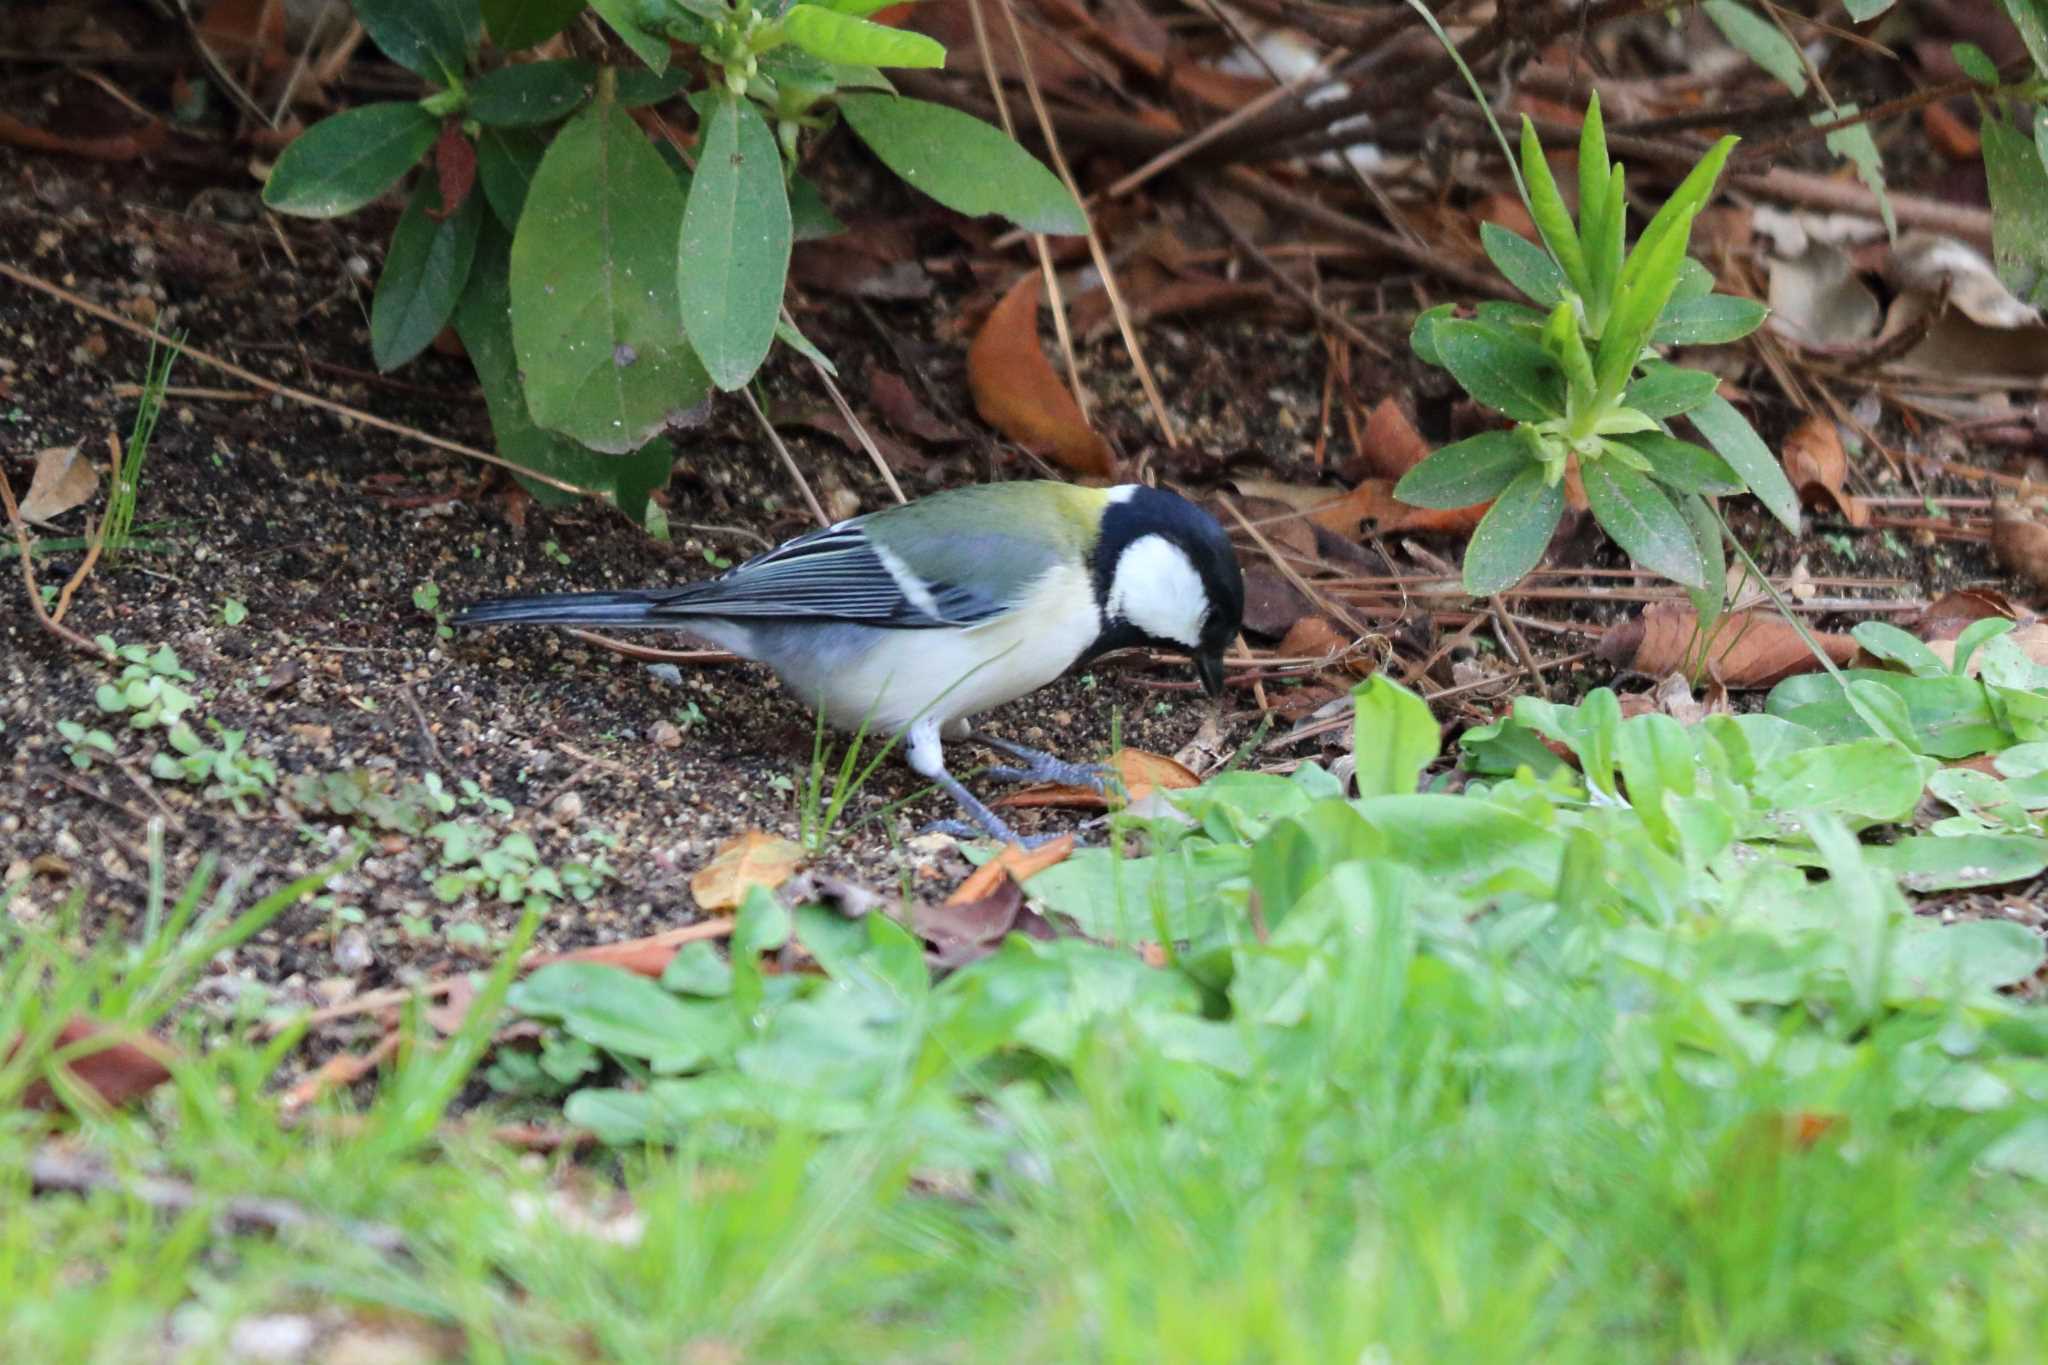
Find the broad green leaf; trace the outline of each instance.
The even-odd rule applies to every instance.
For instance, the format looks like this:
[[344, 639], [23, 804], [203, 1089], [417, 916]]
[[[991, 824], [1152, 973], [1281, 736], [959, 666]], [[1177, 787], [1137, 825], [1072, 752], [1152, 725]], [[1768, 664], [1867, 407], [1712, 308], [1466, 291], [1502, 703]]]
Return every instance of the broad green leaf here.
[[665, 36], [642, 27], [643, 18], [660, 12], [646, 10], [635, 0], [587, 0], [588, 5], [648, 68], [659, 75], [667, 70], [671, 55], [669, 43]]
[[1797, 46], [1776, 26], [1747, 6], [1731, 0], [1703, 0], [1702, 9], [1729, 42], [1796, 95], [1804, 95], [1807, 85], [1805, 65]]
[[663, 102], [682, 92], [689, 84], [690, 74], [686, 69], [674, 68], [659, 72], [640, 67], [630, 67], [616, 71], [615, 98], [620, 107], [630, 109]]
[[1506, 590], [1522, 580], [1540, 561], [1565, 508], [1562, 485], [1548, 482], [1543, 468], [1533, 462], [1502, 491], [1474, 531], [1467, 548], [1462, 572], [1465, 589], [1474, 596], [1489, 596]]
[[[1888, 688], [1904, 699], [1919, 751], [1941, 758], [1961, 758], [2002, 749], [2012, 738], [1993, 712], [1985, 686], [1976, 679], [1957, 676], [1922, 678], [1887, 671], [1851, 670], [1842, 675], [1849, 681], [1865, 681]], [[1830, 740], [1845, 740], [1872, 735], [1871, 729], [1857, 709], [1853, 708], [1833, 675], [1816, 673], [1788, 678], [1773, 689], [1766, 701], [1767, 710]]]
[[1986, 995], [2031, 979], [2043, 963], [2044, 945], [2039, 933], [2010, 920], [1982, 919], [1946, 925], [1908, 928], [1899, 933], [1891, 943], [1889, 989], [1938, 1000]]
[[798, 3], [782, 17], [783, 32], [799, 49], [826, 61], [889, 68], [944, 68], [947, 52], [941, 44], [924, 34], [886, 26], [815, 4]]
[[547, 140], [540, 132], [526, 129], [501, 129], [486, 127], [479, 130], [476, 142], [478, 181], [493, 212], [508, 232], [516, 229], [530, 185], [546, 152]]
[[1888, 740], [1874, 738], [1805, 749], [1779, 756], [1763, 766], [1752, 781], [1752, 792], [1768, 807], [1782, 813], [1827, 812], [1868, 822], [1888, 822], [1908, 818], [1919, 799], [1926, 773], [1935, 765]]
[[1559, 365], [1566, 379], [1569, 411], [1576, 412], [1590, 411], [1595, 400], [1592, 366], [1581, 332], [1577, 308], [1571, 302], [1559, 302], [1541, 331], [1540, 343], [1544, 351]]
[[1505, 278], [1525, 295], [1547, 309], [1561, 300], [1567, 282], [1558, 265], [1544, 249], [1516, 233], [1491, 222], [1483, 222], [1480, 227], [1482, 244], [1489, 258]]
[[846, 227], [825, 202], [815, 182], [797, 173], [790, 178], [788, 192], [794, 241], [801, 242], [829, 238], [845, 231]]
[[817, 0], [823, 7], [840, 13], [863, 17], [885, 8], [897, 0]]
[[2032, 879], [2048, 869], [2048, 839], [2029, 834], [1980, 833], [1949, 836], [1913, 835], [1868, 851], [1872, 861], [1893, 876], [1908, 892], [1923, 893], [2008, 884]]
[[1032, 877], [1024, 886], [1025, 897], [1043, 911], [1067, 917], [1092, 938], [1122, 942], [1155, 939], [1155, 910], [1162, 916], [1165, 930], [1178, 940], [1214, 930], [1226, 910], [1217, 888], [1247, 872], [1247, 853], [1241, 846], [1218, 846], [1203, 838], [1190, 838], [1176, 850], [1147, 857], [1123, 858], [1103, 849], [1088, 848]]
[[1963, 676], [1968, 673], [1975, 652], [1990, 640], [2013, 630], [2016, 623], [2005, 618], [1991, 617], [1971, 623], [1956, 638], [1951, 672]]
[[1582, 295], [1590, 293], [1581, 245], [1567, 208], [1558, 190], [1533, 122], [1524, 114], [1521, 132], [1520, 157], [1529, 197], [1531, 215], [1545, 244], [1569, 281]]
[[1677, 497], [1677, 505], [1692, 531], [1704, 568], [1704, 584], [1699, 588], [1686, 590], [1699, 618], [1699, 629], [1703, 638], [1711, 638], [1726, 606], [1727, 557], [1720, 521], [1714, 509], [1697, 492], [1684, 492]]
[[1999, 83], [1998, 66], [1980, 46], [1969, 42], [1959, 42], [1951, 45], [1951, 55], [1963, 72], [1981, 85], [1996, 88]]
[[698, 1067], [730, 1042], [730, 1033], [708, 1022], [730, 1015], [721, 1007], [691, 1008], [650, 980], [612, 965], [568, 962], [545, 965], [512, 986], [507, 1003], [529, 1017], [559, 1023], [572, 1036], [611, 1052], [648, 1061], [657, 1073], [672, 1074]]
[[1845, 0], [1845, 8], [1853, 22], [1862, 23], [1877, 17], [1891, 9], [1896, 0]]
[[1414, 794], [1422, 772], [1441, 750], [1441, 734], [1426, 702], [1410, 691], [1378, 674], [1354, 689], [1354, 750], [1358, 793], [1361, 797]]
[[1742, 414], [1717, 393], [1686, 413], [1687, 418], [1780, 523], [1796, 535], [1800, 534], [1801, 522], [1798, 498], [1776, 459]]
[[[1867, 122], [1837, 129], [1826, 134], [1825, 143], [1829, 150], [1849, 162], [1859, 178], [1875, 197], [1889, 237], [1895, 241], [1897, 237], [1897, 225], [1894, 210], [1888, 195], [1881, 156]], [[1859, 112], [1857, 104], [1842, 104], [1833, 109], [1813, 116], [1814, 122], [1834, 122]]]
[[1645, 432], [1613, 438], [1642, 455], [1651, 465], [1650, 475], [1659, 482], [1687, 493], [1725, 494], [1739, 492], [1742, 485], [1733, 470], [1717, 455], [1699, 446], [1656, 432]]
[[707, 378], [683, 337], [674, 263], [683, 215], [682, 193], [669, 169], [631, 119], [614, 105], [596, 104], [569, 121], [557, 135], [536, 173], [513, 243], [510, 268], [512, 329], [533, 421], [608, 454], [636, 450], [705, 395]]
[[1692, 531], [1668, 496], [1646, 477], [1608, 457], [1581, 463], [1581, 476], [1593, 514], [1605, 531], [1641, 565], [1687, 586], [1705, 587], [1704, 568]]
[[274, 167], [262, 194], [265, 205], [280, 212], [312, 218], [331, 218], [351, 212], [376, 199], [425, 154], [438, 136], [439, 122], [415, 103], [376, 103], [353, 109], [315, 124], [286, 147]]
[[1395, 498], [1414, 506], [1434, 508], [1460, 508], [1491, 500], [1526, 468], [1535, 467], [1528, 444], [1514, 430], [1484, 432], [1433, 452], [1402, 477], [1393, 490]]
[[1385, 838], [1387, 850], [1382, 859], [1410, 866], [1443, 891], [1458, 892], [1482, 886], [1504, 873], [1523, 872], [1547, 889], [1555, 884], [1563, 859], [1563, 839], [1556, 831], [1543, 827], [1517, 813], [1484, 801], [1434, 794], [1365, 797], [1350, 804]]
[[2018, 31], [2034, 64], [2036, 76], [2048, 76], [2048, 6], [2044, 6], [2040, 0], [2000, 0], [2001, 6]]
[[354, 16], [377, 47], [396, 63], [433, 84], [446, 88], [458, 84], [479, 41], [482, 19], [475, 0], [351, 0]]
[[[561, 435], [538, 428], [530, 416], [514, 346], [510, 316], [509, 271], [510, 233], [494, 221], [483, 225], [469, 283], [453, 320], [483, 389], [499, 455], [519, 467], [610, 498], [625, 516], [639, 524], [644, 520], [650, 492], [667, 484], [675, 455], [668, 441], [659, 437], [625, 457], [601, 455]], [[560, 492], [543, 483], [526, 481], [535, 495], [558, 500]]]
[[1947, 664], [1922, 641], [1902, 629], [1884, 622], [1871, 621], [1858, 624], [1850, 631], [1860, 646], [1871, 655], [1896, 663], [1919, 676], [1942, 677], [1950, 672]]
[[478, 77], [469, 88], [468, 114], [486, 127], [525, 127], [555, 122], [569, 115], [590, 96], [596, 80], [596, 67], [579, 59], [514, 64]]
[[1608, 202], [1612, 167], [1605, 137], [1603, 116], [1598, 90], [1590, 92], [1581, 130], [1578, 173], [1579, 203], [1578, 223], [1582, 249], [1586, 251], [1591, 265], [1591, 243], [1598, 240], [1609, 211], [1626, 212], [1622, 201]]
[[534, 46], [562, 31], [585, 7], [585, 0], [481, 0], [480, 9], [486, 27], [496, 45], [508, 52]]
[[728, 392], [744, 385], [757, 372], [774, 339], [791, 252], [792, 228], [780, 157], [773, 134], [753, 104], [727, 95], [717, 100], [706, 129], [680, 230], [677, 287], [684, 330], [714, 383]]
[[672, 993], [710, 998], [721, 998], [731, 994], [733, 974], [730, 962], [710, 943], [699, 941], [682, 945], [664, 970], [660, 979], [661, 986]]
[[1344, 863], [1383, 859], [1388, 851], [1385, 839], [1350, 805], [1339, 800], [1316, 803], [1298, 814], [1275, 821], [1250, 850], [1249, 877], [1271, 926], [1277, 926], [1311, 888]]
[[851, 128], [888, 167], [910, 185], [958, 212], [970, 215], [999, 214], [1027, 230], [1075, 235], [1086, 231], [1086, 220], [1065, 185], [1039, 162], [998, 129], [947, 106], [885, 94], [864, 93], [840, 96], [838, 105]]
[[1540, 420], [1564, 414], [1563, 378], [1551, 357], [1537, 344], [1501, 326], [1475, 320], [1450, 320], [1437, 323], [1432, 332], [1433, 344], [1441, 360], [1475, 400], [1516, 420]]
[[1685, 301], [1675, 300], [1667, 305], [1652, 332], [1651, 341], [1656, 344], [1687, 345], [1721, 344], [1738, 340], [1756, 330], [1769, 315], [1769, 307], [1754, 300], [1723, 294], [1710, 294], [1704, 297]]
[[839, 373], [834, 362], [792, 323], [778, 318], [775, 328], [775, 336], [799, 354], [811, 361], [831, 377], [837, 378]]
[[1626, 390], [1622, 403], [1652, 418], [1663, 419], [1682, 414], [1700, 405], [1718, 389], [1719, 377], [1708, 372], [1687, 369], [1661, 362], [1650, 362], [1644, 366], [1644, 374]]
[[1516, 722], [1570, 749], [1580, 761], [1580, 771], [1592, 787], [1611, 794], [1617, 790], [1613, 778], [1622, 721], [1618, 699], [1612, 690], [1602, 687], [1591, 690], [1578, 706], [1561, 705], [1530, 696], [1516, 697], [1511, 711]]
[[396, 228], [372, 302], [370, 329], [373, 356], [380, 371], [389, 372], [418, 355], [450, 321], [468, 281], [484, 213], [481, 197], [472, 191], [455, 212], [438, 222], [429, 213], [440, 208], [441, 193], [435, 176], [422, 175]]
[[1994, 253], [1999, 276], [2016, 294], [2037, 306], [2048, 300], [2048, 173], [2034, 140], [2013, 129], [1996, 109], [1988, 109], [1980, 125], [1980, 135], [1991, 208]]
[[1441, 368], [1443, 363], [1434, 343], [1434, 330], [1437, 325], [1455, 317], [1456, 304], [1446, 303], [1433, 306], [1418, 315], [1411, 329], [1410, 344], [1416, 355], [1426, 363]]

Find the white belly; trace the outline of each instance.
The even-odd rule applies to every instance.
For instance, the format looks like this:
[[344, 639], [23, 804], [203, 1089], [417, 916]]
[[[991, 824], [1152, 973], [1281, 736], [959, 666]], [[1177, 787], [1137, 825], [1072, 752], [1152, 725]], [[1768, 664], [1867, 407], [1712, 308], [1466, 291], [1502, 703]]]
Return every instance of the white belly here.
[[822, 705], [828, 722], [848, 731], [864, 724], [883, 733], [901, 732], [920, 719], [952, 732], [966, 718], [1036, 690], [1064, 674], [1096, 639], [1101, 625], [1085, 570], [1063, 567], [1047, 574], [1027, 595], [1022, 607], [988, 622], [964, 628], [875, 631], [873, 643], [853, 657], [768, 660], [802, 701]]

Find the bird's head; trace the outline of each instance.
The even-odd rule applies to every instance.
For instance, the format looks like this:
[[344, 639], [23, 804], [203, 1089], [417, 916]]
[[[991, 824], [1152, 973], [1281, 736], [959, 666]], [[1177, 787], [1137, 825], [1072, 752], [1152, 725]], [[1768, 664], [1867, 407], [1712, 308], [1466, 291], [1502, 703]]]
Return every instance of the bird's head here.
[[1234, 549], [1220, 525], [1209, 513], [1176, 493], [1141, 485], [1125, 485], [1112, 489], [1093, 553], [1094, 588], [1103, 619], [1103, 633], [1094, 652], [1142, 644], [1190, 652], [1205, 691], [1213, 697], [1222, 693], [1224, 653], [1240, 631], [1245, 589]]

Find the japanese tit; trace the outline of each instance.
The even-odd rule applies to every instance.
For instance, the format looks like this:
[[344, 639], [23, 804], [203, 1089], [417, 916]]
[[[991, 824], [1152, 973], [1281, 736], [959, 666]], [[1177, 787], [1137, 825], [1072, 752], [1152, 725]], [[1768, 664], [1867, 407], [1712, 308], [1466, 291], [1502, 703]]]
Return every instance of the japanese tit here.
[[[854, 518], [791, 540], [708, 581], [633, 591], [501, 598], [482, 602], [454, 617], [456, 626], [527, 624], [680, 629], [770, 667], [798, 697], [818, 707], [833, 726], [901, 735], [910, 768], [948, 792], [987, 834], [1012, 842], [1009, 827], [947, 771], [940, 741], [967, 737], [971, 716], [1030, 693], [1109, 650], [1147, 644], [1187, 652], [1206, 692], [1221, 694], [1224, 651], [1239, 633], [1245, 589], [1233, 548], [1215, 518], [1176, 493], [1137, 484], [1096, 490], [1046, 480], [968, 486]], [[1081, 769], [1037, 752], [977, 735], [1025, 765], [991, 770], [1010, 779], [1089, 780]]]

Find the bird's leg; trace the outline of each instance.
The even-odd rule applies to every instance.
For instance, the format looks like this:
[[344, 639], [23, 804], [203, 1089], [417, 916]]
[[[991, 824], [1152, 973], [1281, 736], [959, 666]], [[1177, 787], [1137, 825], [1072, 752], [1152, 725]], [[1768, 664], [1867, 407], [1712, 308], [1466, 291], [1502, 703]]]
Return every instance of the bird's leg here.
[[911, 768], [946, 792], [972, 820], [972, 825], [962, 821], [941, 821], [929, 826], [930, 830], [970, 838], [985, 834], [1005, 843], [1016, 843], [1030, 849], [1046, 842], [1053, 836], [1023, 837], [1018, 835], [992, 810], [972, 794], [945, 768], [938, 727], [919, 724], [905, 734], [906, 760]]
[[1047, 783], [1085, 787], [1101, 793], [1110, 770], [1103, 765], [1071, 763], [1054, 755], [990, 735], [976, 730], [968, 738], [1017, 760], [1015, 764], [999, 765], [987, 769], [987, 775], [1003, 781], [1022, 783]]
[[1015, 832], [985, 804], [975, 797], [951, 773], [941, 772], [931, 778], [946, 793], [971, 817], [972, 821], [948, 820], [937, 821], [926, 827], [928, 831], [950, 834], [957, 838], [973, 838], [985, 835], [1005, 844], [1017, 844], [1028, 849], [1037, 847], [1058, 836], [1053, 835], [1021, 836]]

